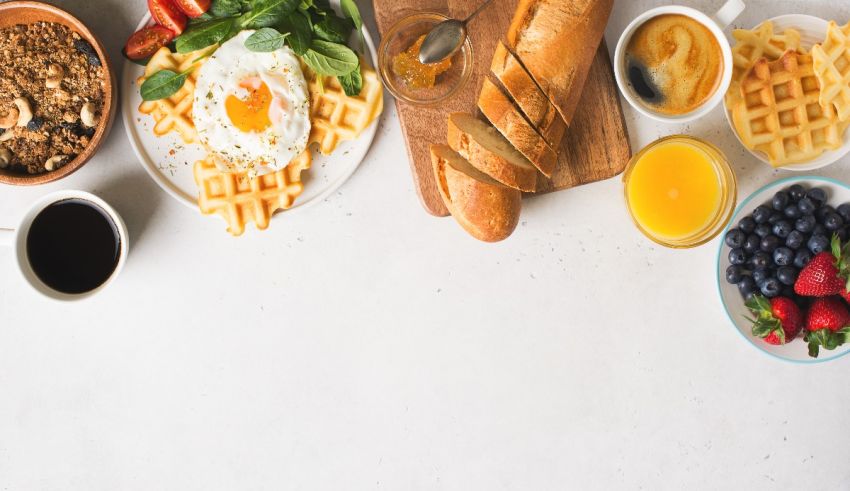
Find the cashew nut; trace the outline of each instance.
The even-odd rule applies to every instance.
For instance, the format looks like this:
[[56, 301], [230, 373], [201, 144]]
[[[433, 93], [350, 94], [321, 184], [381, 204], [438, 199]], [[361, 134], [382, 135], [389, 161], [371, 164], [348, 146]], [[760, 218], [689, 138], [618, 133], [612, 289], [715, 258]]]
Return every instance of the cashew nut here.
[[28, 99], [21, 97], [19, 97], [14, 100], [14, 103], [19, 111], [19, 115], [17, 121], [17, 125], [23, 127], [29, 123], [33, 116], [31, 108]]
[[59, 167], [64, 160], [66, 159], [66, 155], [57, 155], [50, 158], [45, 162], [44, 167], [46, 171], [52, 171]]
[[5, 129], [9, 129], [13, 127], [17, 124], [19, 116], [19, 110], [16, 108], [11, 108], [4, 114], [0, 115], [0, 128]]
[[84, 126], [91, 128], [96, 126], [97, 122], [97, 118], [95, 106], [92, 102], [86, 102], [82, 107], [80, 115], [80, 119]]
[[0, 148], [0, 168], [7, 168], [11, 161], [12, 155], [10, 150], [6, 148]]
[[64, 69], [61, 65], [55, 64], [51, 64], [48, 68], [46, 82], [46, 88], [58, 88], [63, 80], [65, 74]]

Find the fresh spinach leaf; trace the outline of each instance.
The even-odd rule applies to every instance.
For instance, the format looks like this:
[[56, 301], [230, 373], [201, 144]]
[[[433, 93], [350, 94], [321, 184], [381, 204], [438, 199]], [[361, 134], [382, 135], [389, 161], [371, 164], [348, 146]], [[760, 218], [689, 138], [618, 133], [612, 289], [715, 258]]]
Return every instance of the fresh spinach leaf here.
[[314, 39], [311, 43], [310, 47], [304, 54], [302, 58], [306, 64], [318, 74], [334, 76], [347, 75], [359, 66], [359, 58], [351, 49], [344, 45], [330, 42], [318, 39]]
[[235, 22], [235, 18], [229, 17], [205, 22], [197, 25], [190, 28], [177, 38], [175, 42], [176, 49], [178, 53], [187, 53], [208, 47], [224, 40], [233, 29]]
[[350, 36], [352, 30], [354, 26], [351, 20], [339, 17], [331, 13], [313, 25], [313, 32], [317, 38], [336, 43], [345, 44]]
[[338, 80], [344, 91], [347, 96], [358, 96], [362, 90], [363, 82], [360, 65], [356, 69], [345, 75], [337, 76]]
[[240, 25], [244, 28], [253, 29], [272, 26], [279, 23], [286, 15], [295, 11], [299, 4], [299, 0], [254, 0], [252, 4], [252, 9], [243, 15], [240, 19]]
[[283, 19], [278, 25], [279, 32], [291, 34], [286, 39], [287, 45], [299, 56], [303, 56], [309, 48], [312, 40], [312, 33], [310, 25], [306, 18], [298, 11], [290, 14]]
[[197, 25], [214, 19], [215, 17], [208, 11], [195, 18], [190, 18], [188, 21], [188, 25], [191, 26]]
[[365, 40], [362, 29], [363, 24], [361, 15], [357, 6], [355, 0], [341, 0], [340, 5], [343, 13], [347, 18], [351, 19], [354, 24], [354, 26], [357, 30], [360, 39], [361, 49], [365, 49]]
[[289, 33], [282, 34], [275, 29], [266, 27], [259, 30], [250, 35], [245, 41], [246, 48], [255, 52], [269, 52], [277, 50], [284, 46], [285, 40]]
[[191, 70], [179, 73], [169, 70], [162, 70], [155, 73], [145, 80], [141, 86], [140, 91], [142, 99], [146, 101], [153, 101], [163, 99], [169, 97], [178, 91], [184, 84]]
[[228, 17], [237, 15], [241, 13], [243, 9], [243, 2], [240, 0], [213, 0], [210, 8], [211, 9], [207, 12], [216, 18]]

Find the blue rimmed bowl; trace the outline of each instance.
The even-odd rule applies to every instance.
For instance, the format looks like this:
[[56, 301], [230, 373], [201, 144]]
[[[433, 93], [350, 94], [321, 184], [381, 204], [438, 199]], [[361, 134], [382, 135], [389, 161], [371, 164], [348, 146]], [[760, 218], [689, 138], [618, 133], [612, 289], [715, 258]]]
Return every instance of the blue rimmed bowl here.
[[[751, 334], [751, 323], [744, 317], [751, 317], [751, 313], [746, 308], [736, 285], [727, 283], [725, 279], [725, 272], [730, 263], [728, 258], [729, 248], [722, 239], [719, 245], [717, 260], [716, 277], [720, 299], [732, 324], [745, 340], [761, 351], [783, 360], [798, 363], [819, 363], [834, 360], [843, 356], [850, 352], [850, 343], [839, 347], [833, 351], [821, 350], [818, 358], [808, 357], [807, 345], [800, 336], [790, 343], [778, 346], [768, 344]], [[757, 206], [768, 203], [776, 192], [795, 184], [800, 184], [806, 188], [822, 187], [828, 193], [828, 203], [834, 206], [850, 201], [850, 185], [834, 179], [816, 176], [802, 176], [781, 179], [766, 185], [753, 193], [741, 202], [723, 233], [723, 237], [729, 229], [736, 227], [741, 218], [752, 213]]]

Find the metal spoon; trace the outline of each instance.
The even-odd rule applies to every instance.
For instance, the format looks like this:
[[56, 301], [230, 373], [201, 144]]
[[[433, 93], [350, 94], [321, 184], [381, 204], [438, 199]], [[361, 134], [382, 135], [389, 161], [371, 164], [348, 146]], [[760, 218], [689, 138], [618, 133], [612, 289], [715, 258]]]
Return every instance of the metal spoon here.
[[464, 20], [450, 19], [437, 24], [429, 33], [420, 48], [419, 61], [424, 64], [435, 63], [453, 55], [458, 51], [467, 37], [466, 24], [468, 23], [494, 0], [486, 0], [471, 14]]

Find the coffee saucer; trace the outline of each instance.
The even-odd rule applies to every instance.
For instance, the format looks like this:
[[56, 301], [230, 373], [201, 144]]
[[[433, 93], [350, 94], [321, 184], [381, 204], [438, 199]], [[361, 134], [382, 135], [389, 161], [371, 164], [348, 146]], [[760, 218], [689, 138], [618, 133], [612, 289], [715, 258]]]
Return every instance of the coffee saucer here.
[[[809, 15], [799, 14], [789, 14], [775, 17], [765, 20], [774, 23], [774, 32], [782, 32], [790, 27], [800, 32], [801, 38], [801, 46], [809, 52], [813, 45], [821, 42], [825, 39], [828, 25], [827, 21], [821, 18]], [[845, 133], [842, 146], [834, 150], [827, 150], [814, 159], [806, 162], [786, 165], [778, 168], [785, 170], [798, 171], [809, 171], [827, 166], [837, 161], [850, 152], [850, 134]], [[741, 144], [755, 157], [770, 166], [767, 156], [760, 152], [751, 150], [744, 144], [734, 126], [731, 108], [727, 107], [725, 97], [723, 103], [728, 124], [733, 133]], [[762, 23], [752, 28], [757, 29]]]

